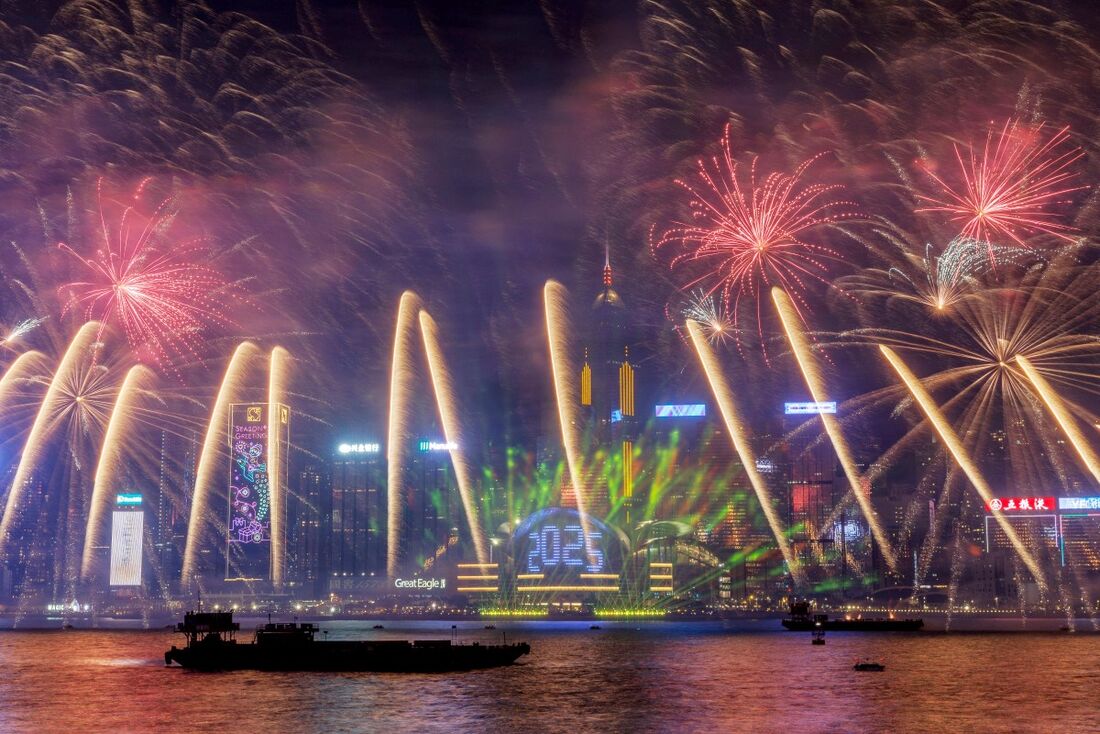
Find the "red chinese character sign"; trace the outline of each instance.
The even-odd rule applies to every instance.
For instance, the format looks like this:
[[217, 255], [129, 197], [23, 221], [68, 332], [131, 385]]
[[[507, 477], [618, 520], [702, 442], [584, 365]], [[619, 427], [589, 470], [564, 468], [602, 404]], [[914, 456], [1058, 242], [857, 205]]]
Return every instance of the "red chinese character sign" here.
[[1019, 496], [1017, 497], [1001, 497], [993, 498], [986, 506], [986, 512], [1054, 512], [1057, 507], [1056, 497], [1050, 496]]

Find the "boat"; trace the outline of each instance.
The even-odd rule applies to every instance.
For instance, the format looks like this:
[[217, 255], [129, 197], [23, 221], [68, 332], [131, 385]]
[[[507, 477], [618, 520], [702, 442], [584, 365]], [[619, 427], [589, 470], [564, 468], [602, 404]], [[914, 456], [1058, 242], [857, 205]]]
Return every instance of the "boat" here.
[[385, 627], [381, 624], [376, 624], [371, 628], [375, 630], [381, 630]]
[[782, 619], [782, 624], [787, 630], [802, 631], [824, 630], [831, 631], [918, 631], [923, 628], [923, 620], [919, 618], [898, 619], [893, 617], [883, 618], [879, 617], [871, 618], [859, 616], [855, 617], [830, 618], [828, 614], [811, 612], [809, 602], [795, 602], [790, 605], [790, 617]]
[[528, 643], [486, 645], [477, 643], [457, 644], [450, 640], [393, 640], [333, 641], [315, 639], [319, 629], [312, 623], [268, 623], [258, 628], [251, 643], [238, 641], [239, 623], [234, 621], [232, 612], [188, 612], [175, 630], [185, 636], [186, 644], [183, 648], [172, 647], [165, 654], [165, 664], [203, 671], [245, 670], [291, 671], [410, 672], [441, 672], [474, 670], [509, 665], [530, 652]]
[[881, 672], [885, 670], [885, 665], [879, 662], [868, 660], [863, 660], [854, 664], [853, 669], [860, 672]]
[[820, 627], [813, 629], [811, 645], [825, 645], [824, 629]]

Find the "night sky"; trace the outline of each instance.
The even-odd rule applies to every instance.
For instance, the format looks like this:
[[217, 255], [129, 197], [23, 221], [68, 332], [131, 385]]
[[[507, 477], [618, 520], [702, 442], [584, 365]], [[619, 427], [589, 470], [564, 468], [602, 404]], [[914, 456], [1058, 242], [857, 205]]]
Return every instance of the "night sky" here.
[[[306, 412], [337, 427], [382, 432], [393, 317], [401, 290], [415, 288], [440, 323], [467, 407], [494, 440], [528, 444], [543, 429], [550, 392], [541, 309], [541, 284], [555, 277], [572, 289], [581, 316], [597, 290], [605, 247], [645, 347], [642, 380], [655, 395], [702, 393], [696, 368], [665, 312], [678, 313], [687, 277], [648, 246], [653, 236], [687, 217], [689, 198], [675, 180], [692, 174], [700, 157], [714, 155], [727, 123], [737, 160], [759, 159], [760, 170], [788, 170], [819, 152], [813, 180], [842, 185], [869, 221], [859, 240], [828, 229], [814, 235], [842, 256], [829, 264], [827, 280], [891, 263], [872, 231], [886, 220], [916, 248], [951, 238], [943, 218], [914, 215], [918, 160], [950, 160], [951, 144], [975, 142], [1009, 118], [1071, 129], [1083, 172], [1096, 174], [1097, 20], [1088, 3], [1044, 2], [556, 2], [250, 2], [0, 3], [0, 153], [4, 154], [0, 222], [27, 258], [6, 250], [0, 260], [9, 279], [38, 279], [39, 309], [56, 312], [37, 345], [55, 349], [75, 328], [77, 314], [62, 315], [58, 285], [73, 279], [71, 265], [51, 245], [78, 238], [99, 177], [123, 190], [148, 175], [182, 202], [180, 220], [215, 243], [215, 264], [248, 293], [250, 302], [204, 340], [207, 350], [184, 359], [187, 389], [204, 394], [240, 336], [286, 345], [303, 361], [298, 389], [311, 398]], [[857, 326], [860, 305], [813, 280], [804, 296], [809, 327], [824, 333]], [[743, 381], [786, 392], [797, 375], [764, 361], [756, 345], [729, 352]], [[1067, 219], [1091, 247], [1097, 205], [1091, 190], [1068, 194]], [[882, 366], [835, 370], [841, 394], [858, 394]], [[10, 288], [2, 304], [4, 321], [15, 322], [34, 309], [23, 290]], [[760, 413], [774, 409], [775, 394], [756, 391]], [[773, 340], [778, 326], [769, 320], [760, 331]], [[313, 425], [319, 443], [329, 429]]]

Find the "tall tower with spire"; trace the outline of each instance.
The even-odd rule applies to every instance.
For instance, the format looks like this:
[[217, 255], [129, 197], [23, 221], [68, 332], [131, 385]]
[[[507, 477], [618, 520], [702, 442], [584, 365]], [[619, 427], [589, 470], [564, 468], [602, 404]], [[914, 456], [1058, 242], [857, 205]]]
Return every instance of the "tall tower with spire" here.
[[592, 467], [591, 482], [593, 486], [584, 488], [586, 505], [591, 512], [605, 515], [620, 496], [628, 500], [633, 495], [633, 440], [635, 432], [635, 367], [630, 361], [629, 344], [628, 313], [621, 297], [614, 287], [609, 251], [605, 248], [605, 259], [602, 275], [602, 287], [592, 304], [591, 315], [583, 340], [584, 348], [580, 379], [582, 408], [587, 418], [587, 455]]

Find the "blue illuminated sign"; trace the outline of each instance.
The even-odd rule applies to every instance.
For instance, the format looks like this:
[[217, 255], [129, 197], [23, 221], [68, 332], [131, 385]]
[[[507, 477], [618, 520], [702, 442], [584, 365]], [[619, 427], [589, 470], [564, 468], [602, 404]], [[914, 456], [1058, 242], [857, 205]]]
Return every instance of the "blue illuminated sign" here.
[[380, 452], [380, 444], [376, 442], [370, 442], [366, 443], [341, 443], [338, 447], [339, 454], [361, 454], [366, 453], [371, 454]]
[[537, 511], [523, 520], [514, 531], [513, 544], [516, 571], [541, 584], [578, 584], [589, 574], [618, 574], [622, 567], [626, 543], [625, 536], [591, 515], [584, 519], [575, 508], [550, 507]]
[[600, 546], [603, 535], [599, 530], [591, 530], [588, 535], [591, 550], [586, 554], [584, 543], [584, 533], [580, 524], [567, 524], [563, 525], [549, 524], [532, 530], [528, 535], [527, 572], [532, 573], [546, 573], [558, 566], [582, 568], [593, 574], [604, 571], [605, 558]]
[[1100, 497], [1062, 497], [1058, 498], [1058, 510], [1100, 510]]
[[138, 493], [120, 493], [116, 495], [116, 504], [120, 506], [140, 506], [143, 500], [142, 495]]
[[770, 459], [766, 458], [756, 459], [755, 464], [757, 471], [764, 473], [773, 473], [776, 468], [774, 462]]
[[837, 413], [837, 404], [834, 400], [829, 402], [789, 402], [785, 403], [784, 413], [788, 415], [831, 414]]
[[442, 442], [423, 440], [419, 442], [419, 450], [422, 452], [428, 452], [451, 451], [457, 450], [457, 442]]
[[704, 417], [706, 414], [706, 408], [705, 404], [670, 404], [655, 406], [655, 414], [657, 418], [674, 417]]
[[623, 417], [622, 410], [616, 409], [611, 411], [611, 423], [616, 423], [622, 421]]

